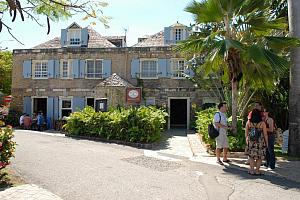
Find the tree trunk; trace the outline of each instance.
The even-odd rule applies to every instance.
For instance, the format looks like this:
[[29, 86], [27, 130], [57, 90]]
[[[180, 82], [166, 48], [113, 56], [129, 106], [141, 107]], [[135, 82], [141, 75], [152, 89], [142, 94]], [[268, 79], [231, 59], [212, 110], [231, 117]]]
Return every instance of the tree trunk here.
[[232, 131], [235, 136], [237, 133], [237, 113], [238, 97], [238, 82], [233, 80], [232, 81]]
[[[288, 149], [289, 155], [296, 156], [300, 156], [300, 134], [299, 130], [300, 124], [300, 79], [299, 81], [300, 73], [300, 47], [292, 51], [291, 55], [292, 63], [290, 71], [290, 80], [289, 103], [289, 151]], [[288, 9], [289, 27], [290, 35], [299, 38], [300, 36], [300, 14], [299, 10], [300, 6], [300, 0], [288, 0]]]

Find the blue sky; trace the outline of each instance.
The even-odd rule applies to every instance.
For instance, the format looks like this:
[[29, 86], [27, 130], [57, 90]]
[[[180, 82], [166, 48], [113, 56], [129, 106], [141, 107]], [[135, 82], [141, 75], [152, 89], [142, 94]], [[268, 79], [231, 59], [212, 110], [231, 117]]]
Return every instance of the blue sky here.
[[[188, 25], [193, 22], [193, 18], [191, 14], [184, 11], [184, 9], [192, 0], [107, 0], [109, 6], [103, 9], [105, 15], [112, 17], [109, 23], [110, 29], [105, 29], [103, 25], [99, 22], [93, 28], [102, 35], [124, 35], [124, 29], [128, 29], [127, 34], [127, 41], [129, 46], [130, 46], [136, 43], [139, 36], [155, 34], [160, 31], [165, 27], [173, 24], [177, 21], [183, 24]], [[15, 22], [10, 24], [13, 29], [11, 32], [25, 45], [23, 45], [13, 40], [4, 27], [0, 35], [0, 47], [4, 48], [8, 47], [9, 50], [16, 49], [27, 49], [54, 38], [55, 37], [60, 36], [60, 30], [69, 26], [73, 22], [77, 22], [80, 26], [85, 27], [90, 24], [90, 21], [85, 21], [81, 20], [83, 16], [78, 15], [68, 20], [56, 23], [52, 22], [51, 25], [51, 31], [49, 35], [46, 34], [48, 28], [42, 27], [28, 19], [26, 19], [23, 23], [18, 15]], [[46, 25], [46, 19], [41, 19], [40, 23]]]

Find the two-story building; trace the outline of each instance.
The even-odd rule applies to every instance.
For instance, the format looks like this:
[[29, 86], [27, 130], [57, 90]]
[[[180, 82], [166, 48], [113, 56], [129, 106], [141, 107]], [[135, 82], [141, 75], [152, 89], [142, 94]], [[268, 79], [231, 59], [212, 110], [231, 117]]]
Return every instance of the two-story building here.
[[60, 36], [30, 49], [18, 49], [13, 51], [12, 94], [14, 98], [13, 106], [20, 111], [30, 114], [42, 111], [51, 125], [56, 120], [88, 105], [99, 111], [106, 111], [109, 107], [135, 105], [154, 105], [167, 107], [169, 114], [168, 127], [189, 127], [190, 121], [193, 115], [192, 104], [200, 105], [208, 100], [207, 92], [200, 90], [191, 82], [185, 78], [186, 75], [193, 76], [193, 71], [186, 66], [186, 61], [180, 54], [173, 51], [172, 46], [178, 41], [186, 39], [190, 33], [188, 27], [179, 23], [164, 28], [164, 30], [156, 34], [138, 39], [138, 43], [131, 47], [127, 47], [125, 37], [121, 36], [102, 36], [90, 27], [81, 28], [78, 24], [74, 23], [62, 30]]

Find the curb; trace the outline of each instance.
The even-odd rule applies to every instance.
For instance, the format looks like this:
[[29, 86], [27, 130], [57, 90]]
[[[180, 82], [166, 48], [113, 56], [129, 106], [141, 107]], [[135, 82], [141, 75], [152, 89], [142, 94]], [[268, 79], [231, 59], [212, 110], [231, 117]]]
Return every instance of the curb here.
[[68, 134], [65, 134], [66, 137], [69, 137], [75, 139], [84, 139], [94, 141], [98, 141], [108, 143], [112, 143], [124, 145], [138, 148], [143, 149], [154, 149], [155, 145], [155, 143], [135, 143], [126, 141], [118, 140], [110, 140], [103, 138], [88, 136], [76, 136]]

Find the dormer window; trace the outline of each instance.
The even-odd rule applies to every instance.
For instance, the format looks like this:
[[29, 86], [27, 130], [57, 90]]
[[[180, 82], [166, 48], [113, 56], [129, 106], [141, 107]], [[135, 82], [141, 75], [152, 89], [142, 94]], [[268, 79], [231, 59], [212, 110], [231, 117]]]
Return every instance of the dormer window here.
[[68, 40], [70, 45], [76, 45], [74, 46], [80, 45], [81, 41], [81, 30], [79, 29], [69, 29], [68, 32]]

